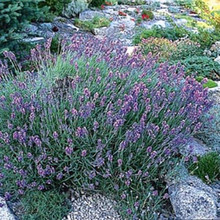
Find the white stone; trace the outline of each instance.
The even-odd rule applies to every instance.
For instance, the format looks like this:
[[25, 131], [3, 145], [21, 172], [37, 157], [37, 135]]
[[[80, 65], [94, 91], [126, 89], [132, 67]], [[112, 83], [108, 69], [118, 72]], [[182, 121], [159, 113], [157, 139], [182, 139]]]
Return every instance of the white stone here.
[[0, 204], [4, 206], [0, 207], [0, 220], [15, 220], [14, 216], [13, 215], [10, 211], [8, 207], [7, 206], [6, 202], [4, 198], [0, 197]]
[[187, 20], [185, 19], [178, 19], [174, 22], [178, 25], [183, 25], [187, 24]]
[[86, 10], [79, 14], [79, 19], [82, 20], [90, 20], [97, 16], [100, 17], [104, 17], [105, 15], [104, 13], [97, 11], [90, 10]]
[[219, 56], [214, 60], [220, 64], [220, 56]]
[[30, 42], [30, 43], [43, 41], [46, 40], [42, 37], [35, 37], [33, 38], [27, 38], [22, 40], [25, 42]]
[[67, 24], [68, 27], [74, 30], [79, 31], [79, 28], [75, 26], [72, 24]]
[[212, 151], [210, 150], [212, 149], [210, 149], [204, 144], [199, 140], [192, 137], [190, 138], [189, 138], [186, 145], [184, 146], [186, 147], [181, 147], [180, 151], [181, 153], [181, 154], [185, 155], [189, 155], [202, 156]]

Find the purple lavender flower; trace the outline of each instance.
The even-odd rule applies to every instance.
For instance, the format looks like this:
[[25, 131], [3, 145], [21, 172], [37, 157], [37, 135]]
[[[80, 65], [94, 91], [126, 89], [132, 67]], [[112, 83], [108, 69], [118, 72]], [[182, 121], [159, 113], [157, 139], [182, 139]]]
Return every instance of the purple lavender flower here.
[[93, 130], [95, 131], [99, 128], [99, 124], [96, 120], [93, 124]]
[[81, 156], [84, 157], [87, 155], [87, 150], [84, 150], [81, 152]]
[[121, 196], [122, 199], [125, 199], [126, 198], [126, 194], [124, 192]]
[[59, 136], [57, 132], [55, 131], [54, 130], [53, 135], [54, 139], [57, 140]]
[[63, 173], [58, 173], [58, 175], [56, 177], [57, 180], [61, 180], [63, 177]]
[[45, 189], [44, 184], [43, 186], [42, 184], [38, 186], [38, 190], [41, 191]]
[[4, 197], [6, 201], [7, 201], [11, 199], [11, 194], [9, 192], [5, 192]]
[[118, 166], [120, 167], [121, 166], [123, 161], [121, 160], [123, 159], [118, 159]]
[[152, 192], [153, 196], [158, 196], [158, 192], [159, 191], [155, 190]]
[[83, 137], [87, 135], [88, 133], [87, 129], [84, 127], [83, 128], [79, 127], [78, 127], [75, 133], [76, 136], [79, 137]]
[[72, 154], [73, 150], [73, 148], [71, 147], [66, 147], [65, 150], [66, 155], [70, 156]]
[[90, 97], [91, 93], [88, 88], [85, 88], [84, 90], [84, 94], [88, 99]]

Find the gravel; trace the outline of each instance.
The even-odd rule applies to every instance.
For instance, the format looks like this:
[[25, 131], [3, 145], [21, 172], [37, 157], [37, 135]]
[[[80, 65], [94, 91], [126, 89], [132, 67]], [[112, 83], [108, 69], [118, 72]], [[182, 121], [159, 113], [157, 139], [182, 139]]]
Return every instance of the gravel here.
[[115, 201], [108, 198], [99, 194], [95, 194], [93, 195], [84, 195], [79, 198], [75, 199], [72, 203], [72, 210], [66, 218], [62, 220], [122, 220], [122, 219], [115, 209], [116, 202]]

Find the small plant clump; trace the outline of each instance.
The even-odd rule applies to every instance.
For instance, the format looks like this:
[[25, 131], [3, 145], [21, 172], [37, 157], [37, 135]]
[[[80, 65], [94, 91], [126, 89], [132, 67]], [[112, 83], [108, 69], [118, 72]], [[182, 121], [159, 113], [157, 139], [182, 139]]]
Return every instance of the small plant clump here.
[[94, 17], [92, 20], [84, 21], [79, 19], [75, 19], [75, 23], [74, 23], [76, 26], [81, 28], [85, 30], [92, 31], [94, 30], [94, 28], [108, 27], [110, 24], [111, 23], [110, 20], [104, 17], [99, 17], [98, 16]]
[[[212, 80], [208, 79], [207, 82], [203, 83], [203, 87], [206, 88], [213, 88], [218, 86], [218, 84]], [[199, 77], [196, 77], [196, 79], [198, 82], [202, 82], [204, 79], [205, 78], [201, 76], [197, 76]]]
[[170, 66], [166, 63], [156, 65], [156, 59], [149, 54], [147, 57], [137, 52], [131, 56], [127, 55], [126, 50], [121, 44], [106, 39], [102, 40], [77, 34], [73, 36], [70, 44], [60, 43], [63, 47], [59, 55], [53, 55], [50, 50], [51, 40], [46, 43], [43, 49], [39, 44], [31, 52], [31, 59], [34, 71], [23, 72], [17, 64], [15, 56], [10, 52], [5, 52], [5, 57], [12, 61], [16, 70], [16, 77], [13, 77], [5, 62], [0, 62], [1, 79], [0, 88], [0, 182], [6, 199], [23, 196], [32, 191], [41, 191], [45, 192], [62, 186], [93, 191], [100, 191], [112, 196], [120, 203], [119, 207], [121, 216], [132, 218], [154, 219], [158, 217], [159, 208], [166, 198], [166, 188], [163, 184], [166, 173], [175, 165], [175, 160], [182, 160], [178, 152], [189, 136], [196, 132], [202, 125], [197, 121], [211, 106], [207, 90], [193, 78], [184, 76], [184, 72], [180, 65], [174, 65]]
[[220, 179], [220, 158], [219, 153], [213, 152], [212, 153], [208, 153], [207, 155], [200, 157], [199, 157], [197, 162], [195, 162], [189, 166], [189, 170], [193, 173], [192, 174], [197, 176], [205, 182], [210, 184], [211, 183], [215, 181]]
[[147, 10], [143, 10], [141, 16], [143, 21], [144, 20], [152, 20], [154, 17], [154, 15], [152, 11]]

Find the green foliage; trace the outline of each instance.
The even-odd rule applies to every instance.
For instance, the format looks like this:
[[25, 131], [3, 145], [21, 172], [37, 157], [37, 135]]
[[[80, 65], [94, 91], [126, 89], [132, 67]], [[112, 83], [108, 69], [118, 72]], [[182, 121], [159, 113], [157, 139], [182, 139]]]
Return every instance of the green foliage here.
[[196, 162], [190, 165], [189, 168], [189, 169], [192, 173], [192, 174], [197, 176], [205, 182], [210, 183], [220, 179], [220, 157], [219, 153], [213, 152], [212, 153], [208, 153], [208, 154], [198, 158], [198, 162]]
[[105, 3], [105, 0], [91, 0], [93, 1], [89, 4], [94, 7], [99, 7]]
[[63, 11], [63, 15], [67, 17], [73, 17], [77, 15], [81, 12], [87, 9], [88, 8], [88, 4], [86, 0], [73, 0], [75, 1], [71, 1], [68, 5]]
[[219, 78], [220, 70], [220, 64], [216, 62], [212, 59], [208, 57], [204, 56], [191, 56], [193, 57], [189, 57], [183, 60], [180, 60], [180, 63], [185, 66], [185, 70], [187, 74], [191, 75], [192, 74], [197, 73], [197, 75], [210, 78], [215, 79]]
[[118, 0], [119, 5], [120, 4], [133, 5], [140, 5], [145, 4], [145, 1], [143, 0], [135, 0], [133, 1], [129, 0]]
[[156, 26], [152, 27], [154, 28], [149, 29], [145, 29], [140, 33], [135, 36], [134, 40], [134, 44], [136, 44], [140, 43], [143, 38], [145, 39], [151, 37], [162, 38], [166, 38], [170, 40], [178, 40], [178, 39], [183, 37], [186, 36], [187, 32], [185, 29], [176, 27], [168, 28], [164, 28]]
[[187, 8], [193, 8], [194, 6], [194, 0], [175, 0], [176, 4]]
[[148, 10], [145, 10], [145, 8], [142, 12], [142, 17], [143, 19], [146, 15], [148, 20], [149, 18], [151, 21], [154, 17], [154, 15], [152, 11]]
[[58, 55], [61, 50], [61, 44], [59, 35], [55, 35], [52, 39], [50, 50], [52, 53], [58, 53]]
[[38, 3], [42, 1], [43, 0], [34, 0], [36, 1], [28, 0], [8, 0], [4, 1], [1, 1], [0, 6], [0, 53], [4, 50], [18, 50], [19, 46], [18, 42], [23, 38], [23, 34], [19, 33], [24, 26], [30, 21], [35, 21], [45, 16], [43, 14], [44, 10], [43, 8], [41, 12], [38, 7]]
[[38, 219], [43, 220], [47, 220], [51, 219], [62, 220], [68, 212], [70, 208], [70, 204], [66, 201], [66, 198], [64, 194], [62, 194], [57, 190], [52, 190], [50, 191], [43, 192], [39, 191], [29, 191], [26, 195], [21, 198], [21, 202], [24, 212], [24, 213], [21, 218], [23, 220], [34, 220]]
[[136, 44], [140, 43], [143, 38], [153, 37], [162, 38], [166, 38], [170, 40], [177, 40], [180, 38], [188, 37], [191, 40], [200, 44], [201, 48], [204, 49], [209, 47], [216, 42], [220, 40], [220, 32], [216, 30], [215, 30], [211, 32], [203, 28], [198, 28], [198, 33], [193, 33], [192, 31], [188, 31], [186, 28], [172, 24], [173, 26], [168, 28], [164, 28], [155, 26], [153, 28], [149, 29], [145, 29], [139, 33], [134, 37], [134, 44]]
[[40, 7], [44, 7], [45, 6], [49, 7], [50, 12], [56, 15], [61, 15], [63, 11], [64, 8], [68, 6], [68, 4], [72, 1], [70, 0], [45, 0], [39, 4]]
[[143, 39], [141, 44], [142, 51], [145, 55], [151, 52], [154, 56], [158, 56], [160, 62], [166, 61], [177, 62], [180, 60], [183, 60], [187, 58], [195, 55], [199, 56], [203, 54], [203, 50], [201, 50], [200, 45], [188, 39], [184, 39], [180, 40], [172, 41], [165, 38], [157, 38], [149, 37], [151, 38]]
[[[209, 80], [205, 83], [203, 85], [204, 88], [213, 88], [218, 86], [218, 84], [212, 80], [208, 79]], [[196, 80], [199, 82], [203, 82], [201, 81], [205, 78], [201, 76], [197, 76], [199, 77], [196, 77]]]
[[94, 28], [108, 27], [110, 24], [110, 20], [104, 17], [99, 17], [97, 16], [95, 17], [91, 20], [85, 20], [75, 19], [75, 24], [76, 26], [81, 28], [85, 30], [92, 31], [94, 30]]
[[[48, 41], [43, 51], [39, 46], [32, 50], [31, 59], [39, 69], [30, 73], [19, 73], [14, 81], [3, 81], [0, 85], [0, 103], [3, 107], [0, 111], [0, 142], [2, 146], [0, 150], [1, 181], [3, 190], [9, 192], [13, 197], [20, 196], [31, 190], [40, 190], [46, 191], [61, 185], [83, 189], [100, 191], [112, 196], [121, 203], [120, 214], [131, 218], [157, 219], [165, 189], [164, 181], [167, 172], [181, 159], [177, 153], [176, 146], [182, 146], [182, 137], [188, 137], [195, 128], [198, 119], [210, 107], [206, 92], [199, 83], [192, 79], [184, 80], [182, 70], [177, 66], [171, 66], [161, 64], [159, 68], [155, 67], [156, 60], [150, 56], [146, 59], [136, 55], [128, 56], [123, 46], [117, 43], [106, 40], [80, 36], [75, 34], [70, 45], [66, 45], [59, 56], [51, 54]], [[28, 212], [33, 213], [37, 206], [42, 210], [46, 210], [36, 202], [36, 206]], [[193, 108], [186, 108], [190, 102]], [[191, 94], [199, 94], [199, 98]]]

